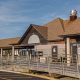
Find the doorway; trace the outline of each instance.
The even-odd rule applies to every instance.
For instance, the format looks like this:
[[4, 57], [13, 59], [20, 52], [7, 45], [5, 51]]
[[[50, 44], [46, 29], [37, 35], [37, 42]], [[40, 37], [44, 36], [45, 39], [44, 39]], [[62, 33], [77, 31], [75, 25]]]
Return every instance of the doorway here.
[[77, 48], [77, 44], [71, 44], [71, 63], [77, 63], [78, 57]]
[[57, 62], [58, 58], [58, 50], [57, 46], [52, 46], [52, 62]]

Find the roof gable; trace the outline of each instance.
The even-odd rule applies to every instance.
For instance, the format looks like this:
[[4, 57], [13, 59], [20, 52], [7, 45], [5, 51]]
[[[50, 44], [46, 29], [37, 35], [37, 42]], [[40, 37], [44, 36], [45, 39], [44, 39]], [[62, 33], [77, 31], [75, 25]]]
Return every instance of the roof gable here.
[[46, 41], [47, 37], [47, 27], [42, 27], [37, 25], [31, 24], [27, 30], [26, 31], [21, 38], [19, 42], [20, 45], [22, 42], [26, 37], [31, 29], [34, 28]]

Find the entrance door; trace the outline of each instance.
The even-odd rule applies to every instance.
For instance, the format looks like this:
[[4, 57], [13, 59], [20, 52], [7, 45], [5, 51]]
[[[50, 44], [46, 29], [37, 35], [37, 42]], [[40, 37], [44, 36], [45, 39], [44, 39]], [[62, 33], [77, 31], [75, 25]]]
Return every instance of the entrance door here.
[[57, 46], [53, 46], [52, 49], [52, 62], [56, 62], [57, 60], [58, 53], [58, 49]]
[[78, 54], [77, 53], [77, 44], [72, 44], [72, 63], [77, 63]]

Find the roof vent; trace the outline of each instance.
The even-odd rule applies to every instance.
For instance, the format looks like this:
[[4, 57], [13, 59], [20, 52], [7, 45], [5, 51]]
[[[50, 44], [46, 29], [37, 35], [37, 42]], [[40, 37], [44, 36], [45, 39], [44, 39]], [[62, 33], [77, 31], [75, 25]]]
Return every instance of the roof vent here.
[[72, 10], [70, 14], [70, 21], [75, 21], [73, 20], [77, 19], [77, 11], [76, 10]]

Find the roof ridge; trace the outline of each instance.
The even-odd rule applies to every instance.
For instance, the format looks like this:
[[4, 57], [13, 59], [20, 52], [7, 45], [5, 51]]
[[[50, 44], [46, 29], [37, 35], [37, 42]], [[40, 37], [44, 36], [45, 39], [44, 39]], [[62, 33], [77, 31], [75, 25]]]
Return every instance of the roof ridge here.
[[43, 25], [44, 26], [45, 26], [50, 23], [53, 22], [55, 22], [57, 20], [63, 20], [63, 19], [59, 17], [57, 18], [56, 18]]

